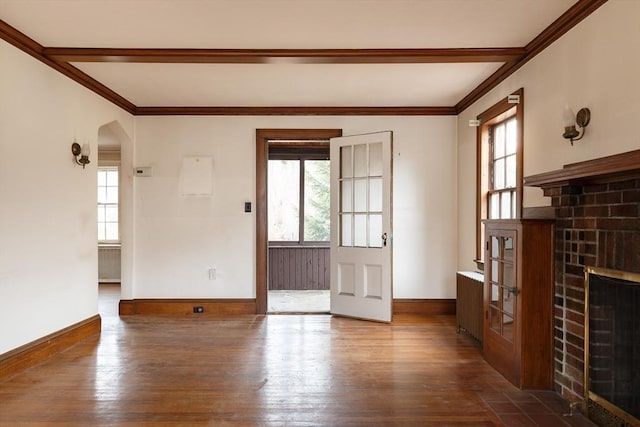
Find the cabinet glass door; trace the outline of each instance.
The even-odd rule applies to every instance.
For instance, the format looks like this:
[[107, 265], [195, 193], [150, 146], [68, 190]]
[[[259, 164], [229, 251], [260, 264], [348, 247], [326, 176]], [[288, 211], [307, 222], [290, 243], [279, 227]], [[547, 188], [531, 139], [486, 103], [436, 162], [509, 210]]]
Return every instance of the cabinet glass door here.
[[489, 277], [487, 282], [490, 287], [488, 305], [489, 309], [487, 314], [489, 329], [497, 334], [507, 341], [513, 342], [515, 334], [515, 324], [518, 290], [516, 285], [515, 252], [515, 239], [513, 234], [506, 232], [489, 236], [488, 245], [489, 263], [490, 267], [486, 273]]

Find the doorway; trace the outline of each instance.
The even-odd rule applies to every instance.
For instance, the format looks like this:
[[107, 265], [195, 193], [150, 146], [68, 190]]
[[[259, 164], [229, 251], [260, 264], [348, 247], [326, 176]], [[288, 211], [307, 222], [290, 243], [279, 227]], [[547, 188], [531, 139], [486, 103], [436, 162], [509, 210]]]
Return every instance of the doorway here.
[[[264, 314], [270, 312], [329, 312], [329, 295], [328, 286], [329, 252], [328, 239], [324, 237], [320, 226], [324, 217], [313, 204], [313, 197], [304, 197], [323, 185], [313, 181], [323, 175], [324, 168], [328, 167], [329, 139], [342, 135], [341, 129], [258, 129], [256, 133], [256, 206], [257, 235], [256, 258], [256, 312]], [[282, 218], [274, 219], [279, 213]]]

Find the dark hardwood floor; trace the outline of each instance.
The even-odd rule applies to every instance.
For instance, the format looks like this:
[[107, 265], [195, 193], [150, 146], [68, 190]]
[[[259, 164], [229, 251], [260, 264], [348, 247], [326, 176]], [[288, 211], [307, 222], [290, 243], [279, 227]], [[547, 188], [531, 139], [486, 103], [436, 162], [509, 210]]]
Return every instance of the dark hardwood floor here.
[[103, 331], [100, 337], [90, 338], [38, 365], [0, 382], [0, 426], [283, 426], [366, 426], [385, 425], [492, 426], [496, 425], [591, 426], [581, 415], [563, 416], [569, 409], [554, 392], [522, 392], [512, 386], [483, 360], [481, 353], [470, 338], [455, 333], [455, 320], [451, 315], [426, 318], [397, 316], [392, 326], [324, 315], [144, 316], [117, 317], [118, 288], [104, 285], [101, 290], [100, 312], [103, 319]]

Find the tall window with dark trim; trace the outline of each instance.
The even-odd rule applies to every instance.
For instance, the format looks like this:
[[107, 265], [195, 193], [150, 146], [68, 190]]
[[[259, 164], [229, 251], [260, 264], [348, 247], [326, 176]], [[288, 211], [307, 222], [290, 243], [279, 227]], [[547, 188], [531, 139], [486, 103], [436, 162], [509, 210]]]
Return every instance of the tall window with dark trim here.
[[476, 261], [481, 269], [484, 256], [484, 228], [482, 223], [483, 219], [501, 219], [520, 218], [522, 210], [523, 119], [524, 101], [524, 90], [520, 89], [514, 93], [503, 99], [477, 117], [480, 122], [477, 132], [477, 175], [476, 232]]

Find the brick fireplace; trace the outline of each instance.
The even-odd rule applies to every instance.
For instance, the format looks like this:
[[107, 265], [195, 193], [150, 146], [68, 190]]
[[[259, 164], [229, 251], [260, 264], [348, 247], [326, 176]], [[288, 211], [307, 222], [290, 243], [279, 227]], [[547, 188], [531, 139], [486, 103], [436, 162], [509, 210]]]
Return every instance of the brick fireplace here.
[[551, 200], [556, 221], [555, 242], [555, 301], [554, 330], [555, 364], [554, 380], [556, 391], [573, 402], [584, 399], [585, 309], [585, 267], [594, 267], [640, 273], [640, 150], [568, 165], [562, 169], [525, 178], [525, 185], [540, 187]]

